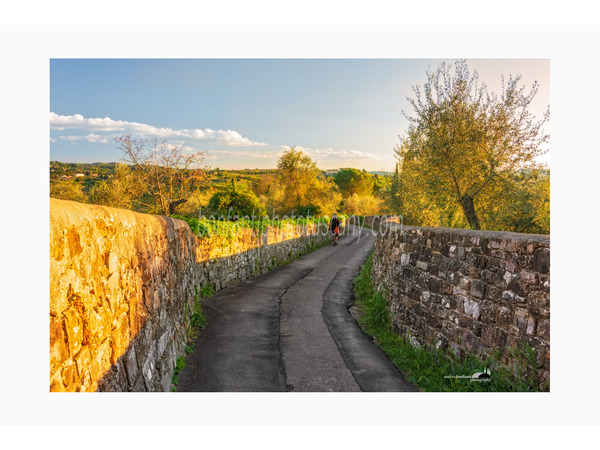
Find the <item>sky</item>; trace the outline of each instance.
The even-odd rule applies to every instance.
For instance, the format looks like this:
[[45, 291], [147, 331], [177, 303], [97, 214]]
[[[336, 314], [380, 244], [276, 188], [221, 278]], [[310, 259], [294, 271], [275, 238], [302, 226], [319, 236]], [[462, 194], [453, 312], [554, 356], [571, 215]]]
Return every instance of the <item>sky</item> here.
[[[408, 122], [401, 111], [412, 112], [407, 97], [414, 97], [412, 86], [425, 84], [427, 69], [435, 69], [444, 60], [428, 59], [50, 59], [50, 160], [66, 162], [118, 162], [123, 156], [113, 138], [129, 133], [139, 139], [164, 141], [190, 152], [206, 150], [210, 156], [206, 162], [210, 167], [223, 169], [274, 168], [281, 153], [291, 146], [305, 150], [323, 170], [350, 167], [372, 171], [392, 171], [394, 166], [394, 149], [408, 129]], [[522, 83], [529, 88], [536, 80], [539, 84], [539, 90], [530, 111], [539, 119], [550, 102], [550, 61], [546, 59], [469, 59], [468, 64], [492, 92], [501, 92], [501, 76], [522, 74]]]

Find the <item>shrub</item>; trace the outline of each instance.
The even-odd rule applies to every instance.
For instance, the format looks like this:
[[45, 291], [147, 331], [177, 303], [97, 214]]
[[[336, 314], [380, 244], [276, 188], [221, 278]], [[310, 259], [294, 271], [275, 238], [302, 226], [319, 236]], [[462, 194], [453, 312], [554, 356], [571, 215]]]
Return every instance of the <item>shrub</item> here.
[[237, 186], [232, 179], [232, 185], [216, 192], [209, 201], [208, 208], [216, 213], [227, 216], [230, 212], [239, 217], [256, 215], [255, 216], [265, 215], [266, 209], [261, 205], [258, 198], [254, 193], [244, 186]]

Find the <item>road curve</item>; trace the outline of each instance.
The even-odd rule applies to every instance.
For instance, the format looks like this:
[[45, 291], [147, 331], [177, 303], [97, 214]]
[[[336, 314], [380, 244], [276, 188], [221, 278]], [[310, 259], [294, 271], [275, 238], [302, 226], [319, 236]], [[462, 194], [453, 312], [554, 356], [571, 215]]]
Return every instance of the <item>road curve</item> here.
[[360, 328], [348, 310], [352, 301], [352, 282], [375, 242], [371, 230], [363, 230], [361, 235], [357, 229], [338, 241], [339, 245], [323, 247], [283, 266], [226, 289], [205, 301], [204, 308], [208, 323], [195, 342], [193, 353], [187, 357], [186, 366], [180, 373], [178, 392], [254, 392], [287, 391], [301, 392], [418, 391], [415, 387], [406, 381], [385, 355]]

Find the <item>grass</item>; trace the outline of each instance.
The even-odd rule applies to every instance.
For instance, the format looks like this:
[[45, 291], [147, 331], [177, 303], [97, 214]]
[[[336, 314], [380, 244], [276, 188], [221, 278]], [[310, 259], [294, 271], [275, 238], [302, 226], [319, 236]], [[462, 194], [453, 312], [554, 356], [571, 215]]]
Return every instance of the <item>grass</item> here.
[[[399, 335], [393, 331], [387, 308], [385, 296], [374, 288], [371, 278], [372, 253], [355, 280], [354, 291], [357, 305], [361, 311], [359, 323], [365, 332], [374, 338], [375, 343], [384, 351], [406, 379], [423, 391], [434, 392], [521, 392], [538, 391], [535, 354], [532, 348], [525, 344], [519, 348], [509, 350], [509, 363], [513, 371], [499, 363], [499, 351], [484, 361], [472, 354], [459, 358], [449, 349], [443, 351], [430, 346], [411, 345], [409, 337]], [[469, 377], [478, 372], [483, 372], [487, 368], [491, 370], [490, 382], [474, 381]], [[541, 390], [549, 390], [548, 386], [543, 386]]]

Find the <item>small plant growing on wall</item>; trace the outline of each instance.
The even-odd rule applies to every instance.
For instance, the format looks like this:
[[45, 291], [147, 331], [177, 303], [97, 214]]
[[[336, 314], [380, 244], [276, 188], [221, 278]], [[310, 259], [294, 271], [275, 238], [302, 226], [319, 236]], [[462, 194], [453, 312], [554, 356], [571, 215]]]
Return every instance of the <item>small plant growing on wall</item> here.
[[200, 330], [205, 328], [207, 320], [203, 310], [203, 300], [214, 295], [215, 291], [214, 286], [209, 284], [200, 288], [197, 286], [194, 287], [194, 301], [191, 308], [186, 308], [184, 318], [186, 325], [186, 333], [187, 343], [184, 349], [186, 355], [178, 357], [172, 380], [171, 392], [175, 391], [178, 386], [178, 375], [186, 365], [185, 357], [193, 352], [193, 340], [195, 340]]

